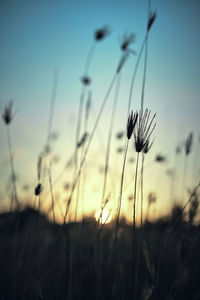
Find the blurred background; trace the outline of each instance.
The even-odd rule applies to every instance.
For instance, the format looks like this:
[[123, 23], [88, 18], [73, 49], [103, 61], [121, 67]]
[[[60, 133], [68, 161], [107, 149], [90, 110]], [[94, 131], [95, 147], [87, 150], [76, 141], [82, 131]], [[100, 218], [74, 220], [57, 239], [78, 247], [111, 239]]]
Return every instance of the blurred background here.
[[[80, 97], [82, 86], [81, 78], [84, 76], [86, 59], [91, 48], [96, 43], [88, 72], [91, 82], [88, 86], [83, 105], [83, 116], [80, 137], [84, 134], [84, 115], [89, 94], [91, 101], [86, 132], [91, 133], [101, 105], [117, 67], [122, 52], [120, 48], [124, 38], [131, 33], [135, 33], [135, 42], [129, 46], [132, 50], [121, 72], [117, 101], [116, 113], [112, 135], [110, 164], [106, 194], [110, 198], [107, 208], [111, 216], [116, 215], [117, 201], [123, 158], [124, 138], [119, 135], [126, 132], [127, 111], [131, 80], [138, 55], [146, 33], [147, 15], [147, 1], [122, 0], [112, 1], [71, 0], [49, 1], [8, 1], [0, 0], [0, 40], [1, 44], [0, 63], [0, 109], [2, 115], [8, 102], [12, 101], [15, 115], [10, 125], [15, 172], [19, 200], [22, 205], [34, 205], [34, 190], [38, 182], [37, 173], [38, 156], [43, 153], [46, 169], [42, 178], [41, 210], [48, 213], [51, 201], [47, 167], [51, 165], [52, 183], [62, 174], [54, 186], [55, 208], [57, 222], [62, 220], [67, 198], [73, 181], [73, 155], [76, 143], [76, 132]], [[200, 49], [199, 31], [200, 25], [200, 2], [196, 0], [159, 1], [153, 0], [150, 7], [158, 13], [148, 38], [148, 54], [144, 106], [156, 114], [156, 126], [151, 138], [154, 144], [145, 158], [144, 181], [144, 215], [147, 211], [149, 194], [153, 192], [156, 202], [149, 213], [151, 219], [167, 214], [173, 203], [188, 199], [188, 189], [192, 189], [197, 184], [199, 177], [199, 158], [200, 139], [199, 118], [200, 106], [199, 95], [200, 61], [199, 57]], [[80, 186], [80, 199], [78, 207], [78, 217], [97, 214], [101, 206], [102, 188], [104, 175], [106, 148], [111, 117], [112, 105], [115, 94], [115, 87], [113, 87], [100, 120], [88, 153]], [[0, 208], [3, 211], [10, 209], [12, 185], [10, 171], [10, 161], [6, 136], [6, 126], [1, 118], [0, 127]], [[128, 153], [121, 213], [130, 221], [132, 217], [132, 201], [133, 196], [136, 152], [131, 141]], [[144, 60], [143, 51], [136, 76], [131, 107], [134, 111], [140, 108]], [[110, 33], [101, 41], [95, 41], [95, 31], [107, 25]], [[191, 152], [186, 158], [185, 149], [185, 141], [190, 133], [194, 133]], [[69, 219], [74, 220], [75, 200], [70, 210]], [[51, 138], [48, 137], [50, 117], [51, 119]], [[79, 164], [82, 149], [79, 149]], [[53, 103], [53, 113], [51, 117]]]

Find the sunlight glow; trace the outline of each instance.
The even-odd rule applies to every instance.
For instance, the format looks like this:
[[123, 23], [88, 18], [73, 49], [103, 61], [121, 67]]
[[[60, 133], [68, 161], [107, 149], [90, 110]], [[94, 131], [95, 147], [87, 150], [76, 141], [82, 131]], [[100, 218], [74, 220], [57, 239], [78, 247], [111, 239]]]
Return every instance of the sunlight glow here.
[[112, 219], [112, 215], [111, 212], [104, 208], [103, 210], [99, 209], [100, 210], [96, 211], [95, 216], [96, 220], [100, 222], [102, 224], [106, 224], [110, 223]]

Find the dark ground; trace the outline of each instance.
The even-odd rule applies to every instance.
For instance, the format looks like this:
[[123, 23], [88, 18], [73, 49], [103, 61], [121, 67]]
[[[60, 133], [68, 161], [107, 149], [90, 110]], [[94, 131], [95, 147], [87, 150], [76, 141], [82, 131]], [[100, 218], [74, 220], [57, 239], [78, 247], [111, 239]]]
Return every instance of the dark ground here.
[[125, 220], [121, 220], [118, 236], [117, 252], [113, 250], [114, 232], [114, 223], [106, 225], [101, 230], [94, 219], [86, 219], [83, 223], [69, 224], [64, 226], [52, 224], [45, 216], [30, 208], [19, 212], [5, 213], [0, 215], [0, 300], [28, 299], [44, 299], [48, 300], [63, 299], [75, 300], [80, 299], [94, 300], [113, 299], [178, 299], [183, 300], [200, 299], [200, 227], [184, 221], [182, 217], [178, 218], [173, 215], [165, 219], [161, 219], [154, 223], [146, 223], [142, 231], [137, 229], [135, 243], [136, 247], [134, 257], [132, 253], [132, 226], [127, 224]]

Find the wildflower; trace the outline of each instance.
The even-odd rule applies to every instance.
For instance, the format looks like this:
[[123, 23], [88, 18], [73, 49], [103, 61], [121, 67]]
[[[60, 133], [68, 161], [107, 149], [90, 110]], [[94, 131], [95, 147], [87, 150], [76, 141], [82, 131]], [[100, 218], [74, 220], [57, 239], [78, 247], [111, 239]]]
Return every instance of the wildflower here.
[[91, 79], [87, 76], [83, 76], [81, 79], [81, 81], [83, 84], [84, 85], [89, 85], [91, 83]]
[[107, 27], [109, 26], [104, 26], [104, 27], [95, 31], [95, 40], [98, 41], [99, 41], [105, 38], [110, 32], [109, 28]]
[[143, 150], [153, 131], [156, 125], [156, 122], [154, 125], [153, 122], [156, 114], [154, 114], [150, 122], [149, 121], [150, 116], [151, 112], [147, 108], [144, 112], [142, 111], [139, 112], [138, 120], [137, 121], [134, 132], [134, 143], [136, 151], [136, 152], [140, 153], [139, 152], [143, 151]]
[[148, 32], [150, 30], [156, 18], [156, 11], [152, 12], [151, 10], [148, 21], [147, 30]]
[[124, 36], [120, 47], [122, 51], [127, 52], [127, 51], [129, 52], [133, 52], [131, 53], [135, 54], [137, 53], [133, 50], [129, 48], [130, 45], [134, 43], [135, 43], [135, 34], [133, 33], [129, 34], [124, 34]]
[[193, 140], [193, 133], [191, 132], [188, 136], [185, 143], [185, 152], [186, 156], [189, 155], [190, 151], [191, 153], [191, 148]]
[[132, 110], [131, 113], [129, 115], [127, 123], [127, 138], [130, 139], [131, 137], [137, 122], [138, 117], [138, 113], [137, 112], [135, 113], [134, 114]]
[[14, 113], [13, 115], [12, 109], [13, 103], [11, 102], [5, 107], [4, 114], [3, 112], [2, 117], [6, 125], [9, 125], [13, 119], [14, 117]]
[[38, 183], [38, 184], [35, 189], [35, 196], [41, 195], [39, 194], [41, 193], [43, 188], [41, 183]]

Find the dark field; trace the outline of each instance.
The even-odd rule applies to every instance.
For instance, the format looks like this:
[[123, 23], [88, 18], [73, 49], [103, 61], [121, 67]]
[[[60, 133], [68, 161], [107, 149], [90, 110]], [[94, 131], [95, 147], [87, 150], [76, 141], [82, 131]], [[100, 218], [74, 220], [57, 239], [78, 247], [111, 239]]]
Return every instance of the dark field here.
[[63, 226], [51, 223], [45, 216], [30, 208], [28, 208], [20, 212], [1, 214], [0, 219], [0, 280], [1, 284], [0, 299], [49, 299], [172, 299], [200, 299], [199, 270], [200, 259], [199, 254], [200, 245], [199, 232], [199, 226], [184, 221], [179, 208], [175, 208], [170, 216], [152, 223], [146, 222], [142, 229], [136, 229], [135, 249], [136, 255], [132, 257], [132, 225], [128, 225], [123, 218], [120, 223], [118, 233], [118, 243], [117, 250], [113, 249], [114, 231], [114, 222], [100, 227], [94, 219], [86, 219], [81, 223], [71, 223]]

